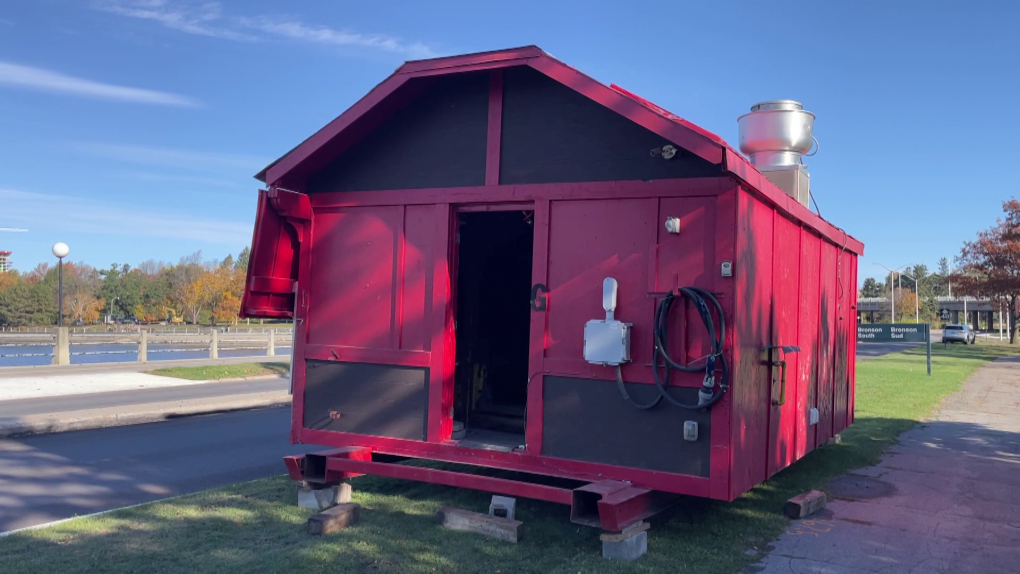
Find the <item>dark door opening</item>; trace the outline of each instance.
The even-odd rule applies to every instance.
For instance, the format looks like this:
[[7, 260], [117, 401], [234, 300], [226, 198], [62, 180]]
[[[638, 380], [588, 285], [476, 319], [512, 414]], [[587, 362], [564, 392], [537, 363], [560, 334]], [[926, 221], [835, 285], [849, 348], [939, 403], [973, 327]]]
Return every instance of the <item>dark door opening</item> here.
[[527, 392], [530, 328], [530, 300], [534, 235], [533, 228], [533, 211], [511, 211], [459, 213], [458, 218], [456, 329], [456, 347], [454, 439], [462, 439], [460, 445], [509, 450], [524, 444], [524, 422]]

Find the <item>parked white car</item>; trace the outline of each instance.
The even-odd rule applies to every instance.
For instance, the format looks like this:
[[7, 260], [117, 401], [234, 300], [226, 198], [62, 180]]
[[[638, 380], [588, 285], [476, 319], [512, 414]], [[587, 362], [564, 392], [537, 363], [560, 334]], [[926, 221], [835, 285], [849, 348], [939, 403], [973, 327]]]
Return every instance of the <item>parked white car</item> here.
[[974, 344], [976, 341], [976, 335], [972, 329], [967, 325], [963, 324], [950, 324], [943, 328], [942, 343], [952, 343], [961, 342], [965, 344]]

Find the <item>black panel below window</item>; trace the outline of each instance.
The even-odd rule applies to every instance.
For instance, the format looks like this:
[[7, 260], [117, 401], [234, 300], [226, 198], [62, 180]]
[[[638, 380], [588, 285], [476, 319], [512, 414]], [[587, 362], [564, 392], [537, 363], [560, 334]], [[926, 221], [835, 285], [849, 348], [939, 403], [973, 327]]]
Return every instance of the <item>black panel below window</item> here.
[[428, 369], [374, 364], [308, 360], [306, 364], [306, 376], [304, 398], [304, 427], [308, 429], [334, 431], [424, 441], [426, 434], [427, 390]]
[[[688, 411], [663, 403], [650, 410], [638, 410], [622, 398], [615, 382], [598, 380], [546, 376], [543, 385], [544, 405], [542, 455], [547, 456], [704, 477], [710, 475], [710, 413]], [[627, 391], [636, 402], [649, 402], [658, 391], [650, 384], [626, 383]], [[677, 400], [696, 404], [698, 388], [671, 388], [670, 392]], [[697, 441], [684, 441], [683, 434], [684, 421], [698, 422], [699, 434]]]

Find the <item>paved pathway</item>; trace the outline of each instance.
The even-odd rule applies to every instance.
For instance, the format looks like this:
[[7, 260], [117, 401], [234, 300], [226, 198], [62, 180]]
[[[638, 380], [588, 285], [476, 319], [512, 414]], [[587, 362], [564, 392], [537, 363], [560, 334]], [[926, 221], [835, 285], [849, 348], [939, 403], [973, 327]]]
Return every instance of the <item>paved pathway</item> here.
[[899, 444], [888, 451], [877, 466], [861, 469], [832, 483], [831, 490], [835, 498], [817, 518], [794, 522], [762, 562], [748, 570], [765, 574], [823, 573], [828, 574], [872, 573], [895, 574], [984, 574], [1020, 572], [1020, 357], [990, 363], [970, 377], [961, 391], [946, 399], [937, 418], [901, 435]]
[[161, 361], [157, 363], [114, 363], [86, 365], [21, 367], [0, 367], [0, 402], [14, 400], [73, 395], [175, 387], [205, 384], [210, 381], [195, 381], [147, 374], [139, 371], [179, 366], [189, 367], [258, 362], [288, 362], [290, 357], [251, 357], [209, 360]]
[[0, 380], [13, 376], [44, 376], [56, 374], [81, 374], [123, 372], [138, 372], [164, 368], [177, 367], [207, 366], [244, 363], [277, 362], [290, 362], [290, 354], [279, 354], [275, 356], [222, 357], [217, 359], [190, 359], [150, 361], [146, 363], [141, 363], [134, 361], [61, 365], [9, 366], [0, 367]]

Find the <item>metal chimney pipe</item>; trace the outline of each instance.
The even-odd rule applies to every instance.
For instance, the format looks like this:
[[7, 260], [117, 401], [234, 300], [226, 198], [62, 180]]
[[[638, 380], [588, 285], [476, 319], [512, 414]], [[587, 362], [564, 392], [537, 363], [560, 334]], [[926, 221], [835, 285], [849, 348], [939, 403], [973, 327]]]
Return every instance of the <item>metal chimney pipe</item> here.
[[809, 176], [802, 159], [816, 143], [813, 134], [814, 114], [804, 110], [801, 103], [791, 100], [763, 101], [751, 107], [751, 112], [738, 117], [739, 149], [748, 155], [752, 164], [771, 181], [804, 205], [808, 207], [810, 195]]

